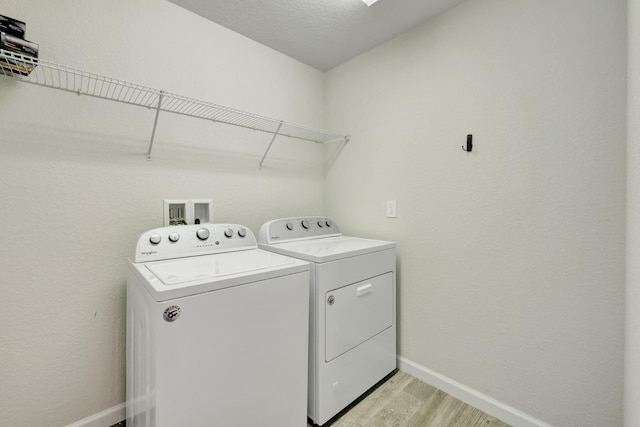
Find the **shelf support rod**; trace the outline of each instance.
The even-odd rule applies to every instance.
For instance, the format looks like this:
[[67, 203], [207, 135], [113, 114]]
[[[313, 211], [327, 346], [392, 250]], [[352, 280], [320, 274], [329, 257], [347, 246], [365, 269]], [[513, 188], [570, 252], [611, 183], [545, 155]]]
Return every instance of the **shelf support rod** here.
[[160, 91], [154, 122], [149, 146], [148, 151], [146, 156], [148, 161], [152, 160], [151, 159], [151, 153], [155, 135], [160, 110], [163, 97], [164, 93], [164, 91]]
[[259, 164], [259, 170], [263, 169], [262, 168], [262, 165], [267, 155], [270, 150], [273, 143], [275, 139], [279, 134], [279, 132], [283, 124], [283, 121], [280, 121], [279, 125], [272, 138]]

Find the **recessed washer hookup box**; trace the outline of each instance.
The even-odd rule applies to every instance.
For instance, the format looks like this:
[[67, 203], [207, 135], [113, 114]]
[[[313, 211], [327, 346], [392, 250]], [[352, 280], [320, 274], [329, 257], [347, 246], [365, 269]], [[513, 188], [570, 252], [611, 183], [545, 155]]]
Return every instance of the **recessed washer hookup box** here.
[[0, 14], [0, 31], [4, 32], [8, 34], [24, 39], [26, 34], [26, 23]]

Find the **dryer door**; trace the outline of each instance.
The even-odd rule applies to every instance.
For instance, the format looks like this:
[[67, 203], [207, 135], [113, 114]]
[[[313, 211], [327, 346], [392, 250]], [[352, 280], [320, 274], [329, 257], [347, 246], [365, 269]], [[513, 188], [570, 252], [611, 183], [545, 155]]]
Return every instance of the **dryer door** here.
[[326, 331], [325, 360], [328, 362], [364, 342], [384, 330], [392, 326], [393, 322], [393, 277], [391, 272], [330, 291], [325, 294], [325, 313]]

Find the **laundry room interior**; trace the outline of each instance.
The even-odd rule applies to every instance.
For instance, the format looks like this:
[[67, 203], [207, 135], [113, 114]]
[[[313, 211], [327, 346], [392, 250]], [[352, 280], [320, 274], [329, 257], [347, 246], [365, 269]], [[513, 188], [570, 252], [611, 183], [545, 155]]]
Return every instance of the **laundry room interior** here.
[[[339, 224], [343, 234], [396, 242], [397, 368], [515, 426], [593, 427], [640, 426], [640, 0], [539, 1], [465, 0], [367, 51], [322, 71], [166, 0], [2, 0], [0, 13], [27, 22], [28, 38], [39, 43], [39, 59], [284, 121], [349, 136], [320, 144], [24, 83], [0, 74], [2, 311], [6, 314], [0, 335], [0, 426], [99, 426], [80, 422], [114, 412], [121, 421], [126, 395], [126, 282], [137, 236], [164, 223], [164, 200], [212, 199], [213, 222], [243, 224], [256, 234], [265, 221], [284, 217], [325, 216]], [[344, 0], [374, 12], [375, 6], [392, 8], [396, 0], [380, 0], [369, 8], [361, 0]], [[388, 217], [387, 201], [396, 201], [395, 217]], [[467, 151], [467, 136], [472, 135], [472, 150]]]

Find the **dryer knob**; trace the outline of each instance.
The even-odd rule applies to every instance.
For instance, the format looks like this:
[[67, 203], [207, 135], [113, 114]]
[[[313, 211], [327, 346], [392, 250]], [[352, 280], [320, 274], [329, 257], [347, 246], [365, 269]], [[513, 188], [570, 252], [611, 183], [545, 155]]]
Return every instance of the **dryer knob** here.
[[327, 220], [326, 222], [325, 220], [325, 223], [327, 227], [331, 227], [332, 223], [331, 225], [331, 221]]
[[238, 231], [238, 236], [242, 238], [246, 237], [246, 235], [247, 233], [245, 228], [240, 228]]
[[309, 227], [309, 221], [307, 220], [303, 220], [302, 219], [301, 224], [304, 229], [308, 229]]
[[162, 239], [160, 235], [158, 234], [154, 234], [150, 236], [149, 241], [151, 244], [156, 245], [160, 243]]
[[171, 233], [170, 233], [168, 237], [171, 242], [177, 242], [179, 240], [180, 236], [178, 233], [173, 232]]
[[289, 230], [293, 230], [293, 223], [289, 222], [286, 223], [286, 228]]
[[227, 228], [224, 232], [225, 237], [230, 238], [233, 236], [233, 230], [231, 228]]
[[318, 227], [322, 228], [324, 225], [324, 223], [323, 222], [319, 220], [317, 223]]
[[209, 230], [205, 228], [201, 228], [196, 231], [196, 235], [198, 239], [202, 240], [206, 240], [209, 238], [210, 234]]

